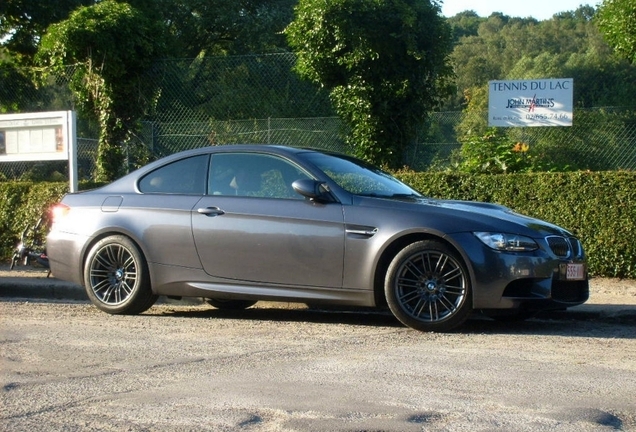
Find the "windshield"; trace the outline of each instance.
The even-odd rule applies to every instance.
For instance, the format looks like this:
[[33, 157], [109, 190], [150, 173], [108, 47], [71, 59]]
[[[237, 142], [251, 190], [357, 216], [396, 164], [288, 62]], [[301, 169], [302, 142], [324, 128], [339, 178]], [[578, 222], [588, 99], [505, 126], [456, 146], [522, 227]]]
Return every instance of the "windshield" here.
[[305, 158], [322, 170], [325, 174], [339, 186], [349, 192], [358, 195], [378, 197], [404, 197], [421, 196], [420, 194], [392, 176], [376, 167], [354, 158], [342, 155], [338, 155], [318, 153], [310, 153], [305, 155]]

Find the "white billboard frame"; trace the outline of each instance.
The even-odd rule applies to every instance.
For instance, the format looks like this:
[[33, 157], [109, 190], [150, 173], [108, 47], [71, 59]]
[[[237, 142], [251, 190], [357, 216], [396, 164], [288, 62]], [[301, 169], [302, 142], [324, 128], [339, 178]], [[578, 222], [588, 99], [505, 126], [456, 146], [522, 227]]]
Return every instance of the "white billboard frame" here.
[[573, 90], [574, 84], [572, 78], [554, 78], [552, 79], [517, 80], [497, 80], [489, 81], [489, 103], [488, 122], [489, 126], [502, 127], [529, 127], [552, 126], [573, 126]]
[[78, 188], [77, 163], [77, 142], [76, 115], [74, 111], [50, 111], [33, 113], [6, 114], [0, 115], [0, 162], [42, 161], [67, 160], [69, 165], [69, 182], [70, 192], [76, 192]]

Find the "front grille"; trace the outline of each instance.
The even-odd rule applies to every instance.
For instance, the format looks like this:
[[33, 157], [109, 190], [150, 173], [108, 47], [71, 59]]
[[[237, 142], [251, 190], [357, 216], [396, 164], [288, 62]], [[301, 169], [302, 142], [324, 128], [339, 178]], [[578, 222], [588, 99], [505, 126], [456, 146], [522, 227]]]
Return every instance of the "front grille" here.
[[555, 236], [551, 236], [546, 238], [546, 240], [550, 248], [555, 255], [560, 258], [569, 258], [571, 253], [570, 248], [570, 244], [565, 237], [561, 237]]
[[581, 259], [583, 258], [583, 249], [579, 240], [574, 237], [568, 237], [568, 238], [557, 236], [548, 236], [546, 240], [552, 252], [559, 258], [568, 259], [572, 258]]
[[583, 250], [582, 246], [580, 242], [577, 238], [573, 237], [569, 237], [568, 239], [572, 249], [572, 255], [575, 257], [580, 259], [583, 258]]

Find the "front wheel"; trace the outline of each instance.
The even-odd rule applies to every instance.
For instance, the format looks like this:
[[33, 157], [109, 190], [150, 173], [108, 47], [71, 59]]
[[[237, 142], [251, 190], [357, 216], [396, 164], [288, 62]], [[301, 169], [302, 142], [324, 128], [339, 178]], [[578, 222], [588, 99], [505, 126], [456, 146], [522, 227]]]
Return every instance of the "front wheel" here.
[[448, 331], [462, 324], [468, 317], [472, 309], [472, 292], [467, 268], [456, 252], [443, 243], [431, 239], [413, 243], [401, 250], [392, 261], [388, 269], [385, 280], [385, 295], [390, 309], [397, 319], [407, 326], [422, 331]]
[[138, 314], [148, 309], [154, 304], [158, 297], [152, 293], [148, 268], [144, 258], [138, 248], [129, 238], [119, 235], [114, 235], [103, 239], [96, 243], [91, 249], [86, 260], [84, 268], [84, 281], [87, 294], [92, 303], [101, 310], [111, 314]]

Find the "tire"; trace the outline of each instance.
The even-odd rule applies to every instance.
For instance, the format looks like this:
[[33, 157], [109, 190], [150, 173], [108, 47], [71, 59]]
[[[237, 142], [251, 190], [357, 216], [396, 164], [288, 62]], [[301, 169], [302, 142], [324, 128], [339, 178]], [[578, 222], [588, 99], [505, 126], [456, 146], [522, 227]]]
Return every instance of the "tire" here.
[[148, 268], [146, 261], [136, 245], [127, 236], [115, 235], [102, 239], [91, 248], [84, 265], [84, 279], [85, 289], [90, 300], [98, 309], [111, 314], [139, 314], [150, 308], [156, 301], [158, 297], [152, 293]]
[[389, 266], [385, 280], [385, 295], [389, 308], [396, 318], [406, 326], [422, 331], [446, 332], [458, 327], [467, 319], [472, 310], [472, 291], [468, 271], [463, 261], [451, 248], [440, 242], [432, 240], [426, 240], [413, 243], [401, 250], [394, 258]]
[[252, 306], [258, 301], [246, 300], [220, 299], [208, 298], [204, 300], [209, 304], [213, 306], [218, 309], [225, 310], [243, 310], [248, 308]]

